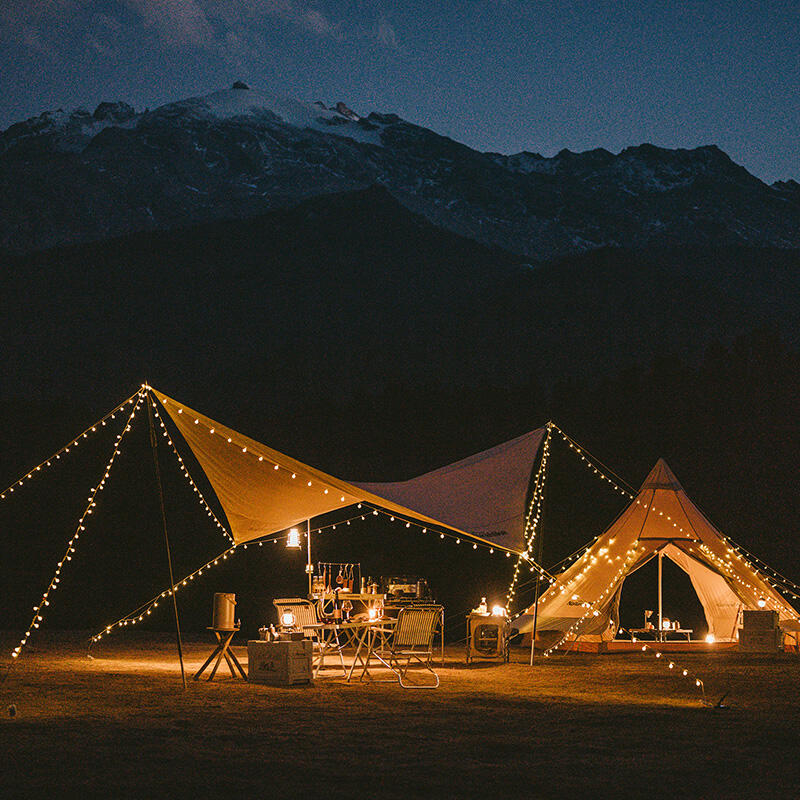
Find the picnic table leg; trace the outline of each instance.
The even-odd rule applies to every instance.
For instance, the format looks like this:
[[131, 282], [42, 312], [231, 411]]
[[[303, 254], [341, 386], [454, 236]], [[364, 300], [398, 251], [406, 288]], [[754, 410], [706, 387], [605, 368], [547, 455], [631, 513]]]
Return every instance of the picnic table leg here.
[[335, 632], [335, 637], [336, 645], [340, 660], [344, 676], [348, 675], [347, 674], [347, 669], [344, 661], [343, 652], [343, 647], [340, 641], [339, 636], [339, 632], [337, 629]]
[[[365, 641], [368, 637], [370, 632], [370, 627], [365, 627], [358, 638], [358, 644], [354, 655], [353, 662], [347, 676], [347, 681], [349, 684], [356, 666], [356, 662], [360, 659], [362, 664], [366, 663], [363, 656], [360, 656], [361, 651]], [[367, 662], [369, 657], [369, 649], [368, 647], [367, 658]]]

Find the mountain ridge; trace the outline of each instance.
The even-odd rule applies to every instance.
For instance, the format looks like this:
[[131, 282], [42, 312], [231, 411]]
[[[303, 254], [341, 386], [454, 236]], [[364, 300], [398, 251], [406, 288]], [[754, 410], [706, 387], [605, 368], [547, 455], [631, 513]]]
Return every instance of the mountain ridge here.
[[800, 248], [800, 188], [791, 180], [767, 186], [713, 145], [675, 151], [644, 144], [626, 148], [616, 155], [600, 148], [577, 154], [564, 149], [551, 159], [527, 152], [509, 155], [481, 152], [391, 114], [354, 112], [340, 101], [334, 107], [268, 96], [245, 88], [232, 88], [138, 112], [122, 101], [100, 104], [95, 111], [48, 112], [0, 131], [0, 247], [20, 253], [64, 243], [99, 240], [140, 230], [173, 229], [218, 219], [254, 216], [274, 208], [289, 207], [309, 197], [382, 185], [411, 210], [456, 233], [539, 261], [604, 247], [741, 244], [759, 247]]

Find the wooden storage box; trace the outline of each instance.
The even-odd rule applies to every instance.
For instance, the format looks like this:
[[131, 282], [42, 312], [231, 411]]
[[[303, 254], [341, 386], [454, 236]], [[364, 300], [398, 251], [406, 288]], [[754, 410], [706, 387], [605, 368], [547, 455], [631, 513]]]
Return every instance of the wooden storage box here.
[[773, 630], [777, 628], [779, 623], [778, 612], [771, 610], [745, 610], [742, 615], [743, 619], [743, 626], [745, 630], [762, 631]]
[[739, 630], [739, 644], [740, 650], [748, 652], [776, 652], [781, 648], [783, 635], [781, 631], [777, 628], [764, 630], [755, 630], [743, 628]]
[[311, 640], [297, 641], [278, 641], [270, 642], [251, 639], [248, 643], [248, 681], [273, 685], [290, 685], [310, 683], [312, 674], [312, 644]]

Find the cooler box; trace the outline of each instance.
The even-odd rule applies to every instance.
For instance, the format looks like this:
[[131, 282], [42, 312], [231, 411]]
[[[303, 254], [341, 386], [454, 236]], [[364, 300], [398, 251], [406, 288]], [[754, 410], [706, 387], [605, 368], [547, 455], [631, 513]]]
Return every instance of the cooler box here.
[[310, 683], [312, 674], [312, 652], [313, 646], [311, 640], [297, 641], [280, 641], [270, 642], [259, 640], [249, 640], [248, 645], [248, 678], [250, 682], [274, 685], [290, 685]]

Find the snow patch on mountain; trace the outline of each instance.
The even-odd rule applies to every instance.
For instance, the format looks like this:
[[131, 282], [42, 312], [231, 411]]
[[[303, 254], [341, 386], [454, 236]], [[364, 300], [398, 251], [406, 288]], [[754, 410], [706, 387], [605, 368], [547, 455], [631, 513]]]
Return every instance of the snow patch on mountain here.
[[157, 111], [166, 111], [177, 107], [190, 111], [196, 116], [209, 116], [224, 120], [250, 116], [256, 118], [272, 114], [285, 123], [300, 129], [310, 129], [372, 145], [382, 146], [380, 134], [382, 126], [373, 122], [367, 123], [342, 103], [337, 104], [347, 113], [334, 109], [326, 108], [322, 103], [311, 103], [288, 98], [284, 98], [249, 89], [231, 88], [192, 98], [160, 107]]

